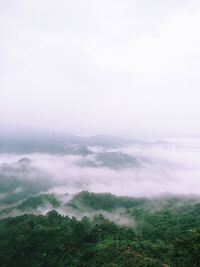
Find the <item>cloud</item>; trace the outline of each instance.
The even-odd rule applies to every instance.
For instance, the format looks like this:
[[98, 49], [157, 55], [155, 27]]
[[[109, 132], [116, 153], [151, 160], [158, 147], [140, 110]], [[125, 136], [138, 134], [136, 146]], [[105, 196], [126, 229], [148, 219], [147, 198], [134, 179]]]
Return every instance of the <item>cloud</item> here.
[[[78, 164], [81, 161], [88, 159], [86, 156], [53, 155], [43, 154], [35, 154], [23, 155], [23, 157], [28, 157], [30, 160], [30, 166], [23, 175], [19, 172], [15, 171], [15, 176], [20, 177], [20, 179], [29, 180], [36, 183], [43, 181], [48, 184], [48, 189], [50, 192], [63, 193], [75, 193], [84, 190], [95, 192], [110, 192], [119, 195], [142, 196], [149, 196], [161, 194], [167, 192], [177, 194], [200, 194], [200, 143], [198, 139], [186, 140], [170, 140], [174, 142], [143, 144], [138, 144], [134, 146], [129, 146], [116, 149], [116, 151], [137, 158], [143, 159], [142, 163], [139, 167], [117, 168], [109, 168], [98, 164], [94, 167], [90, 167]], [[0, 163], [6, 162], [16, 165], [15, 161], [21, 159], [22, 155], [0, 155]], [[20, 185], [20, 190], [16, 189], [15, 193], [19, 193], [23, 190]], [[111, 151], [104, 148], [104, 153]], [[95, 161], [95, 157], [88, 156], [89, 157]]]

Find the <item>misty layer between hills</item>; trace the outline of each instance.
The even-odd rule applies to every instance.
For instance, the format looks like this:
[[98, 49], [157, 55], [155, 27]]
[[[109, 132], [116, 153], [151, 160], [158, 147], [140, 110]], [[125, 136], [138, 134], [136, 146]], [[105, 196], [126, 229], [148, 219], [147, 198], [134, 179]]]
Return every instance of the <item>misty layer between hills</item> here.
[[178, 142], [163, 142], [126, 144], [117, 143], [114, 147], [112, 142], [104, 141], [104, 145], [90, 145], [70, 144], [71, 152], [63, 153], [0, 153], [0, 197], [1, 201], [12, 196], [17, 199], [21, 196], [26, 197], [41, 192], [70, 193], [74, 193], [86, 190], [94, 192], [109, 192], [119, 195], [142, 196], [149, 196], [166, 193], [183, 194], [200, 194], [199, 184], [200, 170], [200, 146], [198, 140], [178, 140]]

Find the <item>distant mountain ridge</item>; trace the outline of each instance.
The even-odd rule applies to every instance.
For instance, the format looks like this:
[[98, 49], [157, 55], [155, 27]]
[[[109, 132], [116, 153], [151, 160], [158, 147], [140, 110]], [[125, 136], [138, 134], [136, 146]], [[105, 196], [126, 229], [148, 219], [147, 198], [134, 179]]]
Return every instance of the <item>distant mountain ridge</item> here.
[[1, 125], [0, 132], [0, 153], [32, 153], [36, 152], [47, 153], [69, 153], [75, 154], [80, 153], [86, 154], [90, 152], [87, 150], [87, 146], [99, 146], [109, 148], [117, 148], [123, 146], [138, 144], [148, 144], [148, 142], [136, 140], [137, 139], [127, 139], [125, 138], [102, 134], [103, 135], [96, 135], [88, 137], [77, 136], [61, 132], [56, 132], [44, 129], [45, 130], [37, 130], [33, 128], [23, 128], [12, 126], [7, 127]]

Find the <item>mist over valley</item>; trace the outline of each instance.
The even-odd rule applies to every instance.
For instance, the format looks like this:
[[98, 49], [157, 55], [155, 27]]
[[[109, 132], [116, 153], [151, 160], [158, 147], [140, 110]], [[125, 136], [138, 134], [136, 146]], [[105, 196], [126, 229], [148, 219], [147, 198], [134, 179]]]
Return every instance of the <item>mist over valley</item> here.
[[[200, 144], [199, 139], [184, 139], [156, 141], [151, 142], [127, 139], [103, 135], [88, 137], [83, 137], [71, 136], [62, 134], [61, 140], [59, 140], [59, 134], [51, 134], [51, 139], [49, 139], [49, 133], [46, 137], [36, 136], [38, 137], [25, 136], [16, 138], [12, 136], [12, 143], [4, 137], [0, 137], [0, 174], [2, 186], [1, 187], [1, 201], [6, 198], [7, 190], [17, 197], [29, 190], [29, 183], [34, 193], [46, 192], [67, 193], [75, 193], [85, 190], [95, 192], [110, 192], [117, 195], [140, 196], [153, 196], [163, 194], [199, 194], [200, 156]], [[10, 188], [2, 184], [10, 183]]]

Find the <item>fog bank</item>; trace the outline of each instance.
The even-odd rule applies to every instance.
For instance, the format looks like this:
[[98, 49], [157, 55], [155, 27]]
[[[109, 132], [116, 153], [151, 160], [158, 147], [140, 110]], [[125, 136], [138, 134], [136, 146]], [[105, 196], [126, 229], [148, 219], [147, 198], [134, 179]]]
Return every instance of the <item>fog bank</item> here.
[[[200, 142], [197, 140], [174, 140], [171, 142], [153, 143], [148, 145], [140, 144], [113, 149], [103, 148], [100, 147], [92, 149], [88, 147], [92, 153], [86, 156], [80, 155], [53, 155], [37, 153], [25, 155], [9, 154], [0, 154], [1, 176], [7, 177], [8, 176], [17, 177], [22, 180], [26, 181], [27, 179], [37, 183], [38, 179], [48, 184], [48, 191], [58, 193], [74, 193], [85, 190], [96, 192], [110, 192], [117, 195], [144, 196], [149, 196], [166, 193], [181, 194], [200, 194]], [[105, 165], [98, 154], [103, 152], [100, 157], [105, 157], [112, 152], [112, 165]], [[122, 165], [118, 166], [122, 161], [126, 161], [128, 155], [139, 163], [136, 165]], [[22, 158], [29, 159], [27, 166], [23, 166], [23, 171], [16, 166], [23, 163], [16, 162]], [[23, 188], [16, 189], [20, 192]]]

